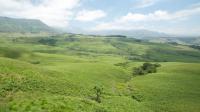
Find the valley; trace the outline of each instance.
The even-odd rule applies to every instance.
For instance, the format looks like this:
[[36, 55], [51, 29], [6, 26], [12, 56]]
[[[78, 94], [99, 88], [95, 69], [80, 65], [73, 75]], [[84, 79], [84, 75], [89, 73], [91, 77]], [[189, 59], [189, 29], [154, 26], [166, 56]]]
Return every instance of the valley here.
[[[191, 47], [186, 45], [165, 43], [153, 43], [133, 38], [121, 37], [111, 37], [96, 35], [97, 36], [89, 35], [75, 34], [63, 33], [65, 34], [50, 35], [22, 36], [6, 37], [5, 35], [0, 37], [0, 111], [5, 112], [61, 112], [147, 112], [159, 112], [163, 111], [172, 112], [189, 112], [187, 111], [198, 112], [200, 109], [200, 91], [199, 87], [200, 83], [200, 50]], [[138, 75], [134, 74], [133, 69], [140, 66], [145, 62], [161, 64], [156, 73], [151, 73], [144, 75]], [[102, 88], [102, 93], [100, 97], [101, 102], [95, 101], [96, 93], [95, 87]]]

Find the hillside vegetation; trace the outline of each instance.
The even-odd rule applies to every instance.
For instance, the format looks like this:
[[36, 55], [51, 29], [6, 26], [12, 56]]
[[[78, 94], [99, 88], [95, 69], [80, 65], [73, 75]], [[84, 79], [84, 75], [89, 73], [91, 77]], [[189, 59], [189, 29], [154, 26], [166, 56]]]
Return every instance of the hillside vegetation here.
[[7, 32], [13, 33], [13, 32], [17, 33], [15, 32], [22, 33], [33, 33], [48, 32], [53, 32], [53, 29], [48, 26], [39, 20], [25, 19], [19, 19], [4, 17], [0, 17], [0, 32], [5, 32], [9, 33]]
[[[53, 36], [21, 37], [10, 38], [4, 37], [0, 37], [0, 111], [5, 112], [91, 112], [159, 112], [163, 111], [172, 112], [199, 112], [200, 108], [200, 91], [199, 87], [200, 73], [200, 51], [191, 47], [183, 45], [165, 44], [151, 43], [135, 39], [122, 37], [118, 38], [114, 37], [104, 37], [83, 35], [67, 34]], [[150, 73], [143, 75], [134, 74], [134, 68], [142, 66], [144, 62], [156, 63], [160, 64], [155, 73]], [[98, 88], [102, 88], [100, 96], [100, 103], [96, 100]]]

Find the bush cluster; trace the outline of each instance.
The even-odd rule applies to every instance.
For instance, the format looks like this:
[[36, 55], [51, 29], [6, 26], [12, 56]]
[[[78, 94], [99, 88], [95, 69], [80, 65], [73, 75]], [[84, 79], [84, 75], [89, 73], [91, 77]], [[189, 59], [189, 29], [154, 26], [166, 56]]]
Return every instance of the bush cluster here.
[[98, 86], [96, 86], [94, 87], [95, 93], [95, 98], [94, 98], [96, 102], [101, 103], [101, 99], [103, 91], [103, 88]]
[[56, 39], [49, 38], [43, 39], [45, 38], [42, 39], [41, 38], [38, 42], [42, 44], [51, 46], [55, 46], [57, 41]]
[[0, 47], [0, 56], [3, 56], [4, 57], [16, 59], [22, 56], [22, 55], [25, 51], [22, 49], [20, 49], [16, 48], [18, 49], [14, 48], [5, 48], [7, 47], [3, 48], [5, 47]]
[[134, 67], [133, 74], [136, 75], [144, 75], [150, 73], [156, 73], [157, 71], [157, 67], [160, 67], [161, 65], [157, 63], [156, 64], [148, 63], [143, 63], [143, 65], [139, 67], [135, 68]]

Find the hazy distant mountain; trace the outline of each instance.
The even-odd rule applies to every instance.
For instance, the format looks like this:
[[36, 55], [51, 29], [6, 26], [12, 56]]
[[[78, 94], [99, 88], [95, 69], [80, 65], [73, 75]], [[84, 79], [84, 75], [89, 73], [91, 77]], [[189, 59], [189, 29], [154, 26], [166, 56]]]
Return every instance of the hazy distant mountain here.
[[197, 37], [193, 36], [186, 36], [188, 37], [184, 36], [163, 36], [159, 37], [154, 37], [142, 38], [142, 39], [150, 42], [163, 43], [174, 43], [188, 45], [200, 45], [200, 37], [196, 36]]
[[95, 32], [96, 34], [105, 35], [123, 35], [131, 38], [135, 38], [145, 40], [150, 42], [163, 43], [175, 43], [189, 45], [200, 45], [200, 37], [196, 36], [197, 37], [191, 36], [181, 36], [171, 35], [164, 33], [154, 31], [146, 30], [127, 30], [129, 31], [125, 30], [108, 30], [110, 31], [105, 31]]
[[173, 42], [175, 42], [181, 44], [194, 45], [198, 45], [199, 47], [200, 43], [200, 37], [181, 37], [183, 38], [179, 37], [172, 37], [167, 40], [169, 40]]
[[167, 34], [154, 31], [146, 30], [106, 30], [108, 31], [103, 31], [95, 32], [95, 34], [106, 35], [125, 35], [125, 36], [137, 38], [142, 39], [153, 37], [165, 37], [170, 35]]
[[0, 32], [13, 32], [28, 33], [33, 33], [48, 32], [53, 32], [53, 29], [48, 26], [39, 20], [29, 19], [19, 19], [4, 17], [0, 17]]

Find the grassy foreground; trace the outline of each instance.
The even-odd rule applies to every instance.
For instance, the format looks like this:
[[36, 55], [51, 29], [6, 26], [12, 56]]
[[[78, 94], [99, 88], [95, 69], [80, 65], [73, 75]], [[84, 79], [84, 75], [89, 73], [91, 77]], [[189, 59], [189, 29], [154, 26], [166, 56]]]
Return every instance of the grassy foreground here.
[[[200, 108], [200, 81], [200, 63], [198, 63], [200, 58], [200, 51], [182, 45], [158, 44], [143, 42], [136, 40], [102, 38], [86, 38], [76, 34], [75, 37], [63, 36], [64, 35], [56, 37], [57, 42], [53, 45], [46, 45], [46, 43], [38, 43], [38, 40], [42, 37], [22, 38], [16, 38], [16, 41], [11, 38], [1, 38], [0, 53], [0, 111], [5, 112], [160, 112], [164, 111], [171, 112], [199, 112]], [[144, 61], [159, 62], [161, 65], [156, 73], [139, 76], [133, 76], [132, 71], [133, 67], [139, 67]], [[94, 87], [99, 86], [103, 88], [102, 101], [100, 104], [93, 99], [95, 95]], [[159, 45], [162, 45], [162, 48], [158, 48]]]

